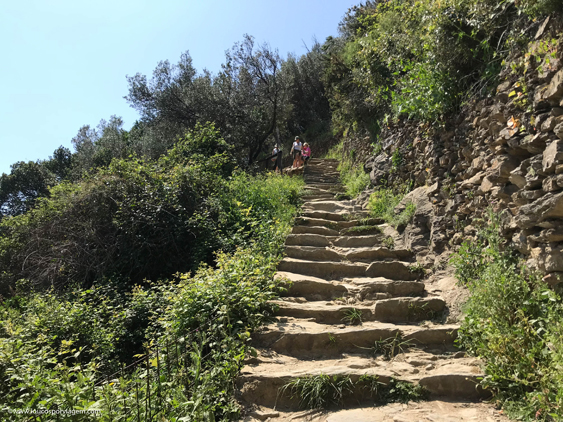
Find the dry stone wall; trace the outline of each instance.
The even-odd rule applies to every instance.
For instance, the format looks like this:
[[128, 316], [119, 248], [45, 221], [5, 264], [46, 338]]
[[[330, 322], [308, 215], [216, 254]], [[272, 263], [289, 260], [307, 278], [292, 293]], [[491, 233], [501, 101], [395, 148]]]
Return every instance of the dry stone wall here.
[[529, 264], [546, 274], [546, 280], [556, 283], [563, 274], [563, 43], [561, 23], [546, 20], [533, 41], [521, 51], [512, 53], [502, 71], [496, 94], [470, 101], [456, 118], [445, 123], [441, 128], [410, 122], [399, 122], [384, 129], [381, 138], [382, 152], [366, 160], [365, 167], [374, 185], [412, 183], [416, 189], [408, 197], [419, 205], [414, 220], [403, 232], [405, 243], [415, 249], [426, 249], [430, 260], [475, 234], [474, 222], [489, 206], [502, 215], [504, 224], [503, 234], [528, 260]]

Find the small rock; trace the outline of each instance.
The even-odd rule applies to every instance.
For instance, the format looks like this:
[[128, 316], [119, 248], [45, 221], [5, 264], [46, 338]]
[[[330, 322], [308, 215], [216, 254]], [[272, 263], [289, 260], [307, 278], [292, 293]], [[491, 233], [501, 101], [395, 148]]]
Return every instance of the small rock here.
[[462, 351], [458, 351], [460, 352], [457, 352], [452, 356], [457, 359], [458, 358], [462, 358], [466, 356], [466, 353]]
[[435, 366], [432, 364], [430, 364], [426, 366], [425, 369], [426, 370], [428, 371], [434, 369]]
[[341, 324], [337, 326], [339, 329], [345, 329], [346, 327], [346, 325], [345, 324]]
[[269, 418], [275, 418], [279, 417], [279, 412], [275, 411], [264, 411], [257, 410], [250, 412], [249, 415], [250, 416], [263, 421], [267, 420]]

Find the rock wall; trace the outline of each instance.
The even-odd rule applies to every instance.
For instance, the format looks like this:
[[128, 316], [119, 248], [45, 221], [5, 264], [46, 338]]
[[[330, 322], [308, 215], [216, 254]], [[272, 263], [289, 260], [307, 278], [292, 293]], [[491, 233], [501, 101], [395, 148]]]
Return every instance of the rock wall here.
[[411, 122], [398, 122], [383, 130], [381, 138], [382, 151], [365, 162], [365, 170], [369, 172], [373, 185], [411, 183], [417, 188], [409, 197], [419, 205], [413, 222], [403, 231], [405, 243], [416, 249], [428, 248], [430, 260], [475, 234], [474, 222], [490, 206], [503, 216], [503, 233], [516, 249], [526, 256], [530, 265], [545, 273], [548, 281], [556, 282], [563, 273], [563, 42], [561, 23], [548, 19], [541, 25], [536, 38], [521, 51], [512, 53], [502, 71], [496, 94], [470, 101], [457, 116], [439, 128]]

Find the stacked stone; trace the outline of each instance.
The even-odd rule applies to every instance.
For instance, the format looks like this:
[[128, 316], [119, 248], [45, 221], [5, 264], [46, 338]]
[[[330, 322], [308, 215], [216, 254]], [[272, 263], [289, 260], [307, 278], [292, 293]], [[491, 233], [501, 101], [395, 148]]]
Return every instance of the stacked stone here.
[[[563, 37], [555, 42], [549, 41], [555, 56], [546, 54], [543, 63], [536, 63], [537, 51], [561, 29], [546, 21], [538, 33], [537, 40], [528, 47], [528, 52], [514, 53], [507, 62], [495, 95], [468, 103], [455, 119], [446, 122], [442, 129], [411, 122], [403, 122], [385, 129], [382, 134], [382, 153], [367, 160], [365, 166], [374, 185], [411, 182], [416, 186], [427, 186], [424, 191], [432, 205], [431, 211], [425, 208], [426, 217], [419, 219], [424, 227], [425, 242], [434, 254], [441, 253], [475, 234], [473, 219], [481, 217], [489, 205], [502, 215], [505, 225], [503, 233], [528, 260], [528, 264], [545, 273], [549, 282], [556, 283], [563, 272]], [[524, 74], [512, 71], [517, 66], [528, 68]], [[400, 164], [393, 166], [393, 155]]]

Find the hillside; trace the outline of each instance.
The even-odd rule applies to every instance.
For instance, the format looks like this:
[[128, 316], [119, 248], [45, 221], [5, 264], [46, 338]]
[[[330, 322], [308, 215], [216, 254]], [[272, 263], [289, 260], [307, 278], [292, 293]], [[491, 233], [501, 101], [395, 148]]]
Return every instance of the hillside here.
[[[14, 163], [11, 173], [0, 176], [0, 393], [4, 420], [114, 421], [165, 420], [176, 421], [257, 420], [352, 420], [359, 417], [409, 421], [460, 416], [475, 420], [563, 421], [563, 300], [561, 294], [563, 265], [563, 5], [560, 0], [393, 0], [365, 2], [345, 12], [337, 36], [316, 44], [304, 56], [281, 58], [277, 51], [247, 35], [227, 53], [220, 73], [197, 72], [187, 52], [176, 65], [161, 61], [149, 79], [141, 73], [129, 78], [129, 102], [142, 116], [129, 132], [117, 115], [95, 127], [83, 126], [73, 140], [74, 151], [59, 147], [49, 159]], [[311, 145], [314, 159], [303, 169], [271, 173], [271, 148], [278, 143], [286, 156], [296, 134]]]

